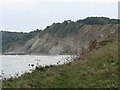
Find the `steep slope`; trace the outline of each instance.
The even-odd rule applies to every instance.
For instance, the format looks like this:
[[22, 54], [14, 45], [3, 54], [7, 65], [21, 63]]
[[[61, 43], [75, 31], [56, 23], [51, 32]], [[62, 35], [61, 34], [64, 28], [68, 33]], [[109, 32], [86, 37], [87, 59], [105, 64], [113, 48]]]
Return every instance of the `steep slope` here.
[[[109, 37], [114, 34], [117, 33], [119, 23], [117, 19], [111, 19], [103, 17], [90, 17], [92, 18], [87, 18], [83, 20], [79, 20], [75, 22], [70, 20], [67, 20], [62, 23], [54, 23], [50, 26], [47, 26], [44, 30], [39, 32], [39, 31], [35, 34], [33, 35], [28, 33], [27, 37], [24, 37], [28, 39], [25, 41], [26, 42], [22, 42], [22, 45], [15, 42], [16, 43], [12, 43], [12, 45], [9, 45], [9, 49], [6, 50], [5, 54], [16, 53], [36, 54], [80, 54], [85, 50], [94, 42], [98, 42], [105, 39], [105, 38]], [[19, 39], [23, 40], [25, 39], [21, 38]], [[32, 35], [29, 39], [27, 38]]]
[[92, 42], [98, 42], [105, 39], [105, 38], [110, 37], [110, 36], [115, 34], [116, 32], [117, 34], [118, 26], [119, 25], [114, 25], [108, 24], [110, 25], [83, 25], [78, 31], [77, 29], [77, 34], [71, 33], [67, 34], [64, 38], [60, 38], [57, 36], [52, 35], [48, 33], [46, 33], [40, 37], [38, 35], [31, 39], [26, 42], [23, 46], [18, 48], [17, 50], [13, 50], [13, 51], [18, 52], [25, 52], [31, 54], [78, 54], [82, 53], [82, 51], [87, 49]]
[[110, 37], [98, 43], [99, 45], [100, 43], [100, 48], [95, 49], [95, 48], [91, 51], [90, 52], [83, 55], [82, 56], [82, 57], [77, 59], [73, 62], [67, 64], [56, 66], [52, 66], [41, 67], [37, 67], [36, 70], [31, 73], [26, 73], [20, 77], [18, 78], [13, 78], [6, 80], [3, 81], [3, 88], [120, 88], [118, 76], [120, 75], [120, 73], [118, 69], [119, 62], [118, 59], [118, 51], [117, 53], [118, 45], [117, 38], [116, 36], [112, 36], [112, 38]]
[[2, 32], [2, 52], [6, 52], [9, 51], [13, 49], [12, 47], [16, 48], [16, 49], [21, 46], [25, 44], [28, 40], [34, 37], [39, 33], [41, 32], [41, 30], [37, 30], [29, 33], [17, 32], [15, 32], [1, 31], [0, 32]]

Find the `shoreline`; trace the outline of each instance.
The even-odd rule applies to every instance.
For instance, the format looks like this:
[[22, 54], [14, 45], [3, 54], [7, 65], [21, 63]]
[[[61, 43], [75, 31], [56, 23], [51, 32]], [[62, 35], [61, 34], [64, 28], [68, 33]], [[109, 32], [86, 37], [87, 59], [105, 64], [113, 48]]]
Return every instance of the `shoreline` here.
[[[21, 74], [28, 73], [26, 72], [31, 72], [32, 69], [32, 71], [35, 70], [36, 67], [44, 67], [54, 65], [59, 66], [57, 65], [62, 65], [73, 61], [76, 57], [77, 56], [65, 55], [53, 55], [55, 56], [51, 55], [53, 56], [47, 56], [49, 55], [45, 56], [41, 55], [42, 56], [35, 55], [37, 56], [31, 55], [33, 56], [29, 55], [24, 55], [26, 56], [22, 55], [9, 55], [8, 57], [8, 55], [3, 55], [3, 59], [7, 58], [5, 57], [7, 56], [8, 58], [8, 60], [10, 56], [10, 59], [10, 60], [15, 61], [11, 59], [17, 59], [18, 57], [18, 59], [22, 58], [25, 59], [26, 58], [27, 59], [28, 57], [28, 60], [22, 61], [20, 62], [25, 62], [26, 61], [28, 62], [24, 64], [26, 65], [24, 65], [21, 64], [17, 66], [21, 67], [22, 65], [24, 69], [22, 69], [22, 71], [18, 69], [15, 69], [15, 71], [13, 70], [13, 71], [9, 71], [12, 70], [11, 65], [9, 70], [8, 68], [7, 70], [7, 67], [5, 71], [3, 68], [3, 71], [4, 75], [2, 75], [6, 78], [8, 78], [15, 77], [18, 73], [21, 77]], [[14, 73], [11, 74], [10, 72], [13, 72], [14, 71]], [[46, 62], [47, 57], [48, 59]], [[30, 57], [31, 59], [29, 60]], [[45, 59], [45, 63], [44, 61]], [[31, 61], [32, 60], [32, 63]], [[48, 62], [49, 61], [51, 62]]]

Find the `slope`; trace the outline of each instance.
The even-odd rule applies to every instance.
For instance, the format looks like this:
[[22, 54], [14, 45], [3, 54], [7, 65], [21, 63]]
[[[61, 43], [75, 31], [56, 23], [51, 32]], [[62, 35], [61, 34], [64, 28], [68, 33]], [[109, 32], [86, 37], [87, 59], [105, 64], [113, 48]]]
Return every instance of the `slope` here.
[[45, 68], [43, 67], [37, 67], [36, 70], [31, 73], [26, 73], [20, 77], [18, 78], [13, 79], [13, 78], [6, 80], [3, 81], [3, 87], [6, 88], [28, 88], [118, 88], [119, 86], [118, 75], [119, 77], [118, 64], [118, 58], [117, 53], [118, 55], [117, 49], [118, 51], [118, 46], [117, 37], [115, 36], [113, 36], [101, 41], [98, 43], [96, 44], [100, 47], [91, 49], [92, 50], [87, 53], [83, 54], [81, 58], [76, 59], [75, 61], [68, 64], [61, 65], [57, 66], [46, 66]]

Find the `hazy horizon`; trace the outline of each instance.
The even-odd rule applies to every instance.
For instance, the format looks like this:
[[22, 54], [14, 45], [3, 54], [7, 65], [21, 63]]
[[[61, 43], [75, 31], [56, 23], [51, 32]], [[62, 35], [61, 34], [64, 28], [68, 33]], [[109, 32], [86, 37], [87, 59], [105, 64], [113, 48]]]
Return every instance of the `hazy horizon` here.
[[[100, 0], [97, 2], [93, 0], [92, 2], [77, 2], [82, 0], [76, 0], [76, 2], [70, 2], [73, 0], [67, 0], [67, 2], [54, 2], [56, 1], [51, 2], [45, 1], [47, 2], [40, 2], [40, 0], [35, 1], [31, 0], [28, 3], [28, 0], [22, 0], [21, 2], [18, 0], [10, 0], [7, 2], [9, 0], [5, 0], [6, 2], [2, 3], [0, 15], [1, 17], [0, 21], [3, 21], [1, 22], [0, 23], [0, 29], [4, 31], [21, 32], [28, 32], [33, 31], [37, 29], [43, 30], [44, 29], [48, 26], [53, 25], [51, 24], [55, 22], [55, 23], [59, 22], [61, 23], [66, 20], [70, 20], [75, 21], [80, 19], [84, 19], [87, 17], [107, 17], [117, 19], [118, 17], [118, 5], [117, 0], [115, 2], [111, 0], [102, 0], [102, 2], [100, 2]], [[18, 1], [20, 2], [15, 2]], [[84, 0], [86, 1], [88, 0]]]

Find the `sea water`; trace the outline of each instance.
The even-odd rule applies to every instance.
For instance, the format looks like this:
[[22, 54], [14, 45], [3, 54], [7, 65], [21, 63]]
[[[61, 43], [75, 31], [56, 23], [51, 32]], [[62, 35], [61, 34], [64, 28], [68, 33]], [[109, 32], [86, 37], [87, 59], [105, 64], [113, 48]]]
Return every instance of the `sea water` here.
[[39, 55], [40, 56], [34, 55], [1, 55], [0, 58], [0, 66], [1, 74], [3, 78], [8, 78], [12, 77], [19, 76], [24, 73], [26, 72], [30, 72], [35, 69], [36, 66], [43, 66], [56, 65], [67, 63], [68, 63], [76, 56], [66, 55], [55, 55], [51, 56]]

